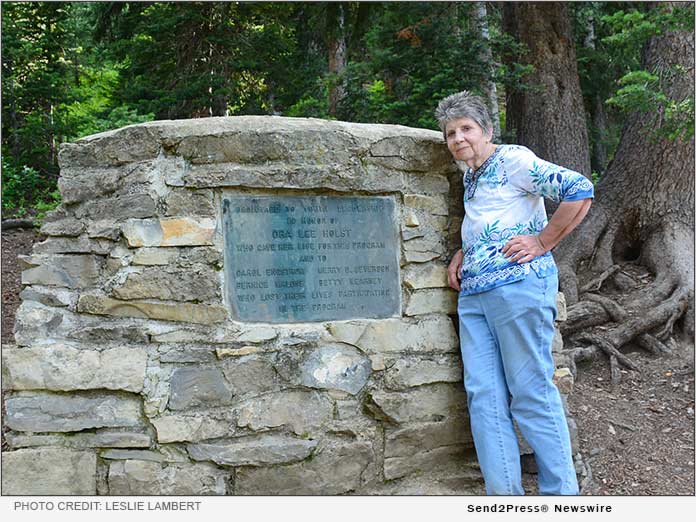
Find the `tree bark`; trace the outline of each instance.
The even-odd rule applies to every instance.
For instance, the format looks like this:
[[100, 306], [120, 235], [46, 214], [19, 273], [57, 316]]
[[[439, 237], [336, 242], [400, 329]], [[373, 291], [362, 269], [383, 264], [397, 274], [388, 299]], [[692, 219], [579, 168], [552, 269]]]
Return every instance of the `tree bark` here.
[[484, 84], [485, 96], [493, 124], [493, 137], [494, 141], [498, 141], [501, 135], [500, 128], [500, 122], [497, 87], [494, 79], [495, 65], [492, 52], [490, 45], [489, 31], [487, 17], [487, 12], [485, 2], [475, 2], [474, 9], [474, 25], [479, 37], [483, 44], [481, 56], [481, 61], [486, 69], [488, 79]]
[[[578, 299], [576, 268], [582, 264], [589, 265], [590, 272], [597, 274], [615, 263], [638, 262], [656, 274], [653, 286], [634, 294], [629, 304], [648, 319], [662, 306], [648, 301], [652, 295], [670, 293], [668, 310], [672, 315], [669, 319], [669, 330], [674, 323], [674, 317], [683, 313], [682, 307], [686, 301], [689, 307], [680, 330], [693, 337], [694, 245], [694, 137], [671, 140], [656, 133], [663, 124], [664, 105], [649, 113], [633, 113], [626, 121], [614, 159], [596, 187], [596, 199], [586, 220], [560, 244], [555, 253], [560, 270], [561, 286], [570, 304]], [[694, 94], [694, 34], [688, 30], [652, 36], [643, 49], [642, 67], [660, 76], [663, 91], [670, 100], [677, 103]]]
[[337, 11], [335, 20], [336, 26], [335, 30], [331, 31], [331, 36], [328, 45], [328, 71], [334, 78], [329, 87], [329, 102], [328, 111], [330, 115], [336, 117], [338, 109], [338, 105], [345, 95], [345, 89], [343, 83], [342, 76], [345, 70], [347, 61], [347, 48], [345, 24], [345, 8], [340, 2], [336, 7]]
[[[601, 95], [595, 92], [591, 97], [589, 110], [592, 122], [592, 132], [593, 136], [591, 151], [591, 169], [599, 173], [603, 173], [606, 168], [608, 159], [607, 153], [606, 140], [608, 134], [607, 127], [607, 118], [603, 100]], [[594, 51], [596, 47], [595, 43], [596, 39], [594, 18], [590, 17], [587, 22], [587, 34], [583, 42], [585, 47]]]
[[535, 70], [525, 79], [528, 88], [514, 90], [508, 93], [506, 122], [507, 128], [516, 130], [516, 142], [526, 146], [542, 158], [579, 172], [590, 178], [591, 173], [589, 149], [585, 113], [577, 68], [575, 47], [572, 36], [567, 4], [563, 2], [515, 2], [503, 4], [503, 28], [528, 49], [518, 60], [533, 65]]

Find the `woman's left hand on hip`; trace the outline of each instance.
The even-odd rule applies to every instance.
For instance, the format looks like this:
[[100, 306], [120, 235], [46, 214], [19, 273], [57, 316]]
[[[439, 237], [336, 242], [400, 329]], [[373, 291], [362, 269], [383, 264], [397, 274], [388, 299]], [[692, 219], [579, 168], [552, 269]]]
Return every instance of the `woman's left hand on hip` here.
[[511, 261], [515, 261], [519, 263], [525, 263], [545, 253], [545, 251], [536, 235], [522, 235], [511, 238], [502, 249], [502, 253]]

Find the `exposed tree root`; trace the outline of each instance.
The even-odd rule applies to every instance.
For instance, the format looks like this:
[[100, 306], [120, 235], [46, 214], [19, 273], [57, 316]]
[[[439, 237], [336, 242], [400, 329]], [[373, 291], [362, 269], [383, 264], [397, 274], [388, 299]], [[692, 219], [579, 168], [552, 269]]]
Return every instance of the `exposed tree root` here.
[[[639, 299], [627, 299], [630, 310], [608, 297], [592, 293], [583, 293], [583, 300], [568, 308], [568, 319], [561, 329], [565, 336], [571, 337], [571, 341], [586, 343], [590, 346], [570, 350], [566, 353], [572, 374], [577, 375], [577, 362], [596, 358], [598, 352], [604, 353], [608, 357], [612, 386], [620, 383], [622, 366], [634, 371], [639, 371], [638, 366], [628, 357], [618, 350], [631, 341], [655, 356], [670, 351], [661, 340], [668, 338], [676, 322], [688, 307], [689, 298], [688, 289], [679, 287], [671, 296], [655, 306]], [[662, 280], [649, 286], [653, 291], [651, 301], [655, 300], [655, 295], [663, 297], [667, 289], [673, 287], [672, 283], [666, 280]], [[619, 268], [615, 265], [583, 288], [596, 288], [612, 274], [618, 272]], [[605, 324], [611, 322], [616, 325], [609, 330], [588, 332], [591, 327]], [[664, 325], [657, 334], [648, 333]]]
[[607, 279], [613, 275], [621, 269], [620, 265], [613, 265], [599, 275], [599, 276], [580, 288], [579, 291], [580, 293], [596, 291], [600, 290], [602, 283]]
[[610, 318], [604, 307], [598, 303], [586, 301], [581, 301], [567, 308], [567, 320], [560, 325], [561, 334], [565, 337], [588, 328], [606, 323]]
[[644, 333], [637, 337], [638, 344], [644, 349], [650, 353], [654, 355], [658, 355], [664, 353], [670, 353], [671, 351], [666, 345], [652, 335], [648, 333]]
[[621, 322], [627, 319], [628, 313], [617, 303], [609, 298], [596, 294], [590, 294], [585, 295], [585, 299], [599, 303], [609, 315], [614, 322]]

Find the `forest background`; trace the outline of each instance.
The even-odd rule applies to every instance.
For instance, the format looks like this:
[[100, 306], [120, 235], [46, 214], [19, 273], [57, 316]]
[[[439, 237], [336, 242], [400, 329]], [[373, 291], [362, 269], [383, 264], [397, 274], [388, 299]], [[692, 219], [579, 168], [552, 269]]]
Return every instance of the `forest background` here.
[[[465, 88], [486, 97], [496, 118], [500, 142], [524, 142], [513, 115], [522, 95], [545, 97], [533, 81], [539, 70], [528, 44], [534, 23], [514, 30], [506, 17], [516, 16], [514, 3], [467, 2], [2, 2], [2, 218], [42, 215], [59, 204], [57, 153], [59, 145], [91, 134], [149, 120], [256, 114], [327, 118], [357, 122], [398, 124], [438, 129], [432, 111], [442, 97]], [[672, 139], [693, 137], [693, 96], [674, 101], [664, 95], [659, 77], [641, 63], [641, 50], [650, 37], [676, 27], [693, 27], [693, 3], [677, 4], [678, 10], [642, 2], [568, 2], [540, 23], [565, 24], [572, 41], [565, 43], [574, 53], [584, 112], [581, 122], [587, 137], [579, 144], [571, 132], [567, 134], [568, 145], [589, 154], [590, 164], [574, 166], [596, 180], [602, 176], [614, 155], [627, 115], [639, 110], [647, 114], [663, 108], [671, 122], [661, 129]], [[567, 111], [548, 102], [545, 111]], [[563, 117], [576, 118], [569, 110]]]
[[593, 470], [598, 488], [584, 491], [605, 494], [694, 494], [694, 229], [694, 2], [2, 2], [2, 145], [3, 331], [11, 332], [21, 287], [17, 253], [29, 253], [37, 232], [5, 233], [12, 226], [35, 226], [60, 202], [57, 157], [60, 144], [99, 132], [150, 120], [258, 114], [322, 118], [438, 129], [432, 113], [441, 97], [465, 89], [484, 96], [493, 115], [497, 142], [525, 144], [541, 157], [578, 171], [595, 181], [595, 199], [587, 218], [553, 250], [569, 311], [562, 326], [564, 363], [576, 378], [570, 409], [578, 423], [581, 450]]

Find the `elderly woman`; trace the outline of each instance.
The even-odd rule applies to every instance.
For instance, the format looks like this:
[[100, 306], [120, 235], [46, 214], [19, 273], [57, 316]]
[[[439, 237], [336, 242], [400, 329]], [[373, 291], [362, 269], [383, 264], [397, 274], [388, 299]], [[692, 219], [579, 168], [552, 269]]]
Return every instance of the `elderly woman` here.
[[[578, 486], [572, 458], [569, 435], [560, 395], [552, 380], [554, 364], [551, 352], [558, 286], [557, 269], [550, 250], [583, 220], [594, 196], [592, 183], [578, 173], [543, 160], [523, 146], [493, 144], [492, 123], [483, 101], [466, 91], [443, 98], [435, 113], [450, 151], [457, 162], [467, 164], [464, 176], [464, 201], [465, 215], [461, 229], [462, 247], [453, 257], [448, 269], [449, 285], [459, 291], [458, 308], [464, 377], [473, 438], [488, 494], [524, 495], [521, 480], [520, 456], [513, 419], [534, 451], [539, 471], [539, 494], [569, 495], [578, 494]], [[548, 222], [542, 197], [546, 197], [561, 203]]]

